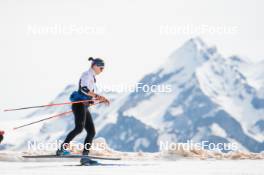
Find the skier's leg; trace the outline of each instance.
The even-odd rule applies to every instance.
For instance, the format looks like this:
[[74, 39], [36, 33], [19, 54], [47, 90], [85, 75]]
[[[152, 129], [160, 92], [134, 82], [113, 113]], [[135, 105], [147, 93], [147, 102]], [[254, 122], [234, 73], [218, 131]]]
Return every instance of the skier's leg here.
[[[93, 138], [94, 138], [96, 132], [95, 131], [94, 123], [93, 122], [92, 117], [88, 109], [87, 109], [86, 113], [86, 117], [85, 128], [87, 132], [87, 135], [84, 142], [84, 146], [83, 155], [88, 155], [89, 153]], [[93, 160], [88, 157], [82, 157], [80, 161], [82, 165], [98, 165], [99, 163], [97, 161]]]
[[62, 146], [65, 146], [70, 143], [71, 140], [77, 135], [82, 132], [83, 129], [85, 124], [86, 113], [84, 104], [80, 103], [77, 103], [72, 105], [72, 109], [74, 114], [75, 120], [75, 127], [67, 136]]
[[87, 108], [86, 111], [86, 115], [85, 130], [87, 131], [87, 135], [85, 139], [84, 144], [83, 155], [88, 155], [90, 147], [91, 147], [92, 143], [92, 141], [96, 133], [93, 121], [91, 114]]

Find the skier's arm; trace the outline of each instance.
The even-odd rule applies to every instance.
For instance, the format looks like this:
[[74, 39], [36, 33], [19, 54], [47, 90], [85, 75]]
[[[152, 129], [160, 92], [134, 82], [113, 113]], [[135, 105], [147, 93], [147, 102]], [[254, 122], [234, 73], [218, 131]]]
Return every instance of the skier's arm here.
[[101, 101], [99, 102], [104, 102], [108, 104], [110, 104], [109, 100], [106, 98], [95, 93], [85, 86], [86, 87], [81, 87], [82, 92], [89, 96], [90, 96], [95, 99]]
[[108, 104], [110, 104], [110, 101], [106, 98], [103, 96], [101, 96], [91, 91], [90, 92], [89, 90], [88, 95], [96, 99], [96, 100], [100, 100], [98, 101]]
[[92, 91], [90, 90], [93, 89], [94, 89], [94, 81], [93, 77], [89, 76], [86, 75], [88, 74], [84, 74], [81, 76], [80, 85], [81, 91], [88, 96], [90, 96], [94, 98], [98, 97], [97, 96], [97, 94], [96, 94]]
[[88, 77], [84, 75], [84, 76], [81, 77], [81, 91], [85, 94], [92, 97], [97, 100], [101, 102], [103, 102], [107, 104], [110, 104], [109, 100], [106, 98], [95, 93], [94, 94], [93, 88], [94, 90], [94, 78], [92, 76], [88, 76]]
[[94, 98], [98, 98], [100, 96], [95, 93], [91, 91], [90, 91], [86, 94], [89, 96], [93, 97]]

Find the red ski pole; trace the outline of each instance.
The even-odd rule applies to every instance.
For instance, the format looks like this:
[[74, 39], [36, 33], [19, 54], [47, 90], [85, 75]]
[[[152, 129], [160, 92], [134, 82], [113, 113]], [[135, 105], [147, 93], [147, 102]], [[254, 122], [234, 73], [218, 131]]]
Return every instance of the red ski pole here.
[[[13, 130], [16, 130], [27, 126], [42, 122], [43, 121], [48, 120], [54, 118], [60, 117], [67, 114], [71, 113], [73, 111], [68, 111], [66, 112], [60, 113], [53, 116], [49, 117], [36, 121], [26, 124], [13, 128]], [[95, 103], [88, 105], [91, 106], [101, 103], [99, 101], [98, 103]]]
[[43, 105], [35, 106], [25, 107], [19, 108], [9, 109], [5, 109], [4, 112], [13, 111], [20, 110], [29, 109], [36, 108], [47, 107], [56, 106], [60, 106], [68, 104], [73, 104], [77, 103], [90, 102], [95, 100], [81, 100], [83, 101], [68, 102], [54, 104], [50, 103], [52, 104]]
[[60, 113], [50, 117], [46, 118], [33, 122], [26, 124], [13, 128], [13, 130], [17, 130], [17, 129], [25, 127], [31, 125], [41, 122], [47, 120], [58, 117], [71, 113], [73, 111], [68, 111], [66, 112]]

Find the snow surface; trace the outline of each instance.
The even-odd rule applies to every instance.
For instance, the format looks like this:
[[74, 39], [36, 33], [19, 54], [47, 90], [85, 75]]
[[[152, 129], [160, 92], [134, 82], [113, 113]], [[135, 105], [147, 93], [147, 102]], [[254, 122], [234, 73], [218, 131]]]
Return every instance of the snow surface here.
[[173, 175], [177, 174], [184, 175], [211, 175], [213, 174], [220, 175], [224, 174], [229, 175], [263, 175], [263, 161], [250, 161], [246, 160], [240, 161], [198, 161], [188, 160], [166, 161], [150, 161], [120, 161], [116, 162], [102, 161], [102, 163], [109, 163], [114, 165], [108, 166], [96, 166], [92, 167], [86, 166], [74, 166], [79, 164], [77, 161], [67, 162], [62, 161], [52, 162], [16, 162], [12, 163], [8, 162], [0, 162], [0, 175], [15, 175], [19, 173], [21, 175], [31, 175], [36, 174], [41, 175], [51, 174], [61, 175], [59, 174], [82, 175], [86, 174], [93, 175], [101, 175], [105, 174], [110, 175], [121, 175], [125, 174], [132, 175], [147, 175], [151, 175], [155, 174], [160, 175]]
[[263, 174], [264, 153], [257, 154], [246, 152], [236, 152], [228, 153], [214, 152], [206, 150], [199, 150], [195, 148], [185, 149], [179, 145], [175, 145], [178, 149], [153, 153], [135, 152], [122, 152], [116, 151], [108, 147], [108, 146], [104, 139], [97, 139], [95, 142], [103, 143], [106, 149], [97, 149], [92, 151], [91, 154], [96, 156], [113, 157], [120, 157], [122, 160], [99, 160], [100, 163], [105, 164], [102, 166], [80, 166], [79, 159], [71, 159], [67, 158], [38, 159], [32, 158], [26, 159], [21, 156], [24, 155], [29, 155], [50, 154], [53, 152], [27, 152], [5, 151], [0, 151], [0, 175], [15, 175], [19, 173], [20, 175], [51, 174], [62, 175], [69, 174], [73, 175], [82, 174], [80, 175], [87, 174], [106, 174], [110, 175], [115, 174], [144, 174], [144, 175], [148, 174], [153, 175], [153, 174], [162, 175], [179, 174], [183, 175], [194, 174], [198, 175], [217, 174], [254, 175]]

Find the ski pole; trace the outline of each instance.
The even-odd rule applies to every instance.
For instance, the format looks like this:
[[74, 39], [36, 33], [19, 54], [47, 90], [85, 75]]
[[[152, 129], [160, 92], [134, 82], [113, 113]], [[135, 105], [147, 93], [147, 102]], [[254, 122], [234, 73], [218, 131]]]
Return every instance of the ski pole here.
[[[73, 111], [69, 111], [61, 113], [60, 113], [53, 116], [49, 117], [36, 121], [26, 124], [13, 128], [13, 130], [16, 130], [27, 126], [42, 122], [43, 121], [48, 120], [54, 118], [55, 118], [68, 114], [72, 112]], [[102, 102], [99, 102], [91, 104], [88, 106], [92, 106], [100, 103]]]
[[47, 120], [58, 117], [71, 113], [73, 111], [68, 111], [66, 112], [62, 112], [64, 113], [57, 114], [53, 116], [46, 118], [33, 122], [26, 124], [13, 128], [13, 130], [17, 130], [17, 129], [25, 127], [31, 125], [41, 122]]
[[5, 109], [4, 112], [12, 111], [21, 110], [27, 109], [38, 108], [47, 107], [56, 106], [60, 106], [68, 104], [71, 104], [80, 103], [93, 101], [95, 100], [81, 100], [83, 101], [68, 102], [54, 104], [50, 103], [52, 104], [43, 105], [35, 106], [25, 107], [19, 108], [9, 109]]

